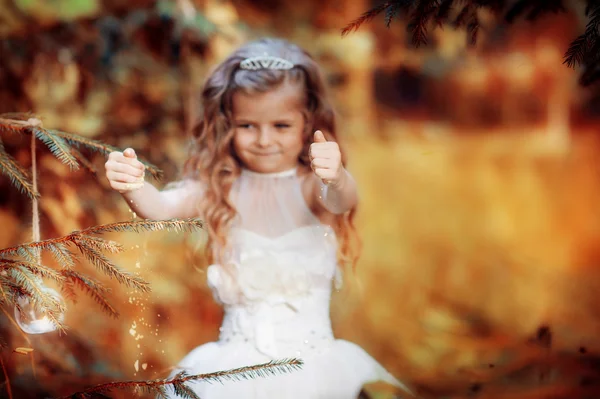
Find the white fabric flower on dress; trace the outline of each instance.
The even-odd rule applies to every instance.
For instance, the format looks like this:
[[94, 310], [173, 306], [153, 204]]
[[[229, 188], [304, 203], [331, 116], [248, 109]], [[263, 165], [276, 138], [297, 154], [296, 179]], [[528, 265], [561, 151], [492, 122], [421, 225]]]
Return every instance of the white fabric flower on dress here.
[[219, 265], [212, 265], [208, 268], [207, 275], [208, 283], [219, 302], [232, 305], [237, 304], [246, 304], [258, 302], [279, 303], [284, 303], [308, 294], [311, 287], [310, 280], [310, 273], [301, 265], [297, 264], [297, 254], [289, 254], [289, 256], [276, 255], [268, 250], [253, 250], [242, 253], [239, 262], [231, 263], [224, 267]]

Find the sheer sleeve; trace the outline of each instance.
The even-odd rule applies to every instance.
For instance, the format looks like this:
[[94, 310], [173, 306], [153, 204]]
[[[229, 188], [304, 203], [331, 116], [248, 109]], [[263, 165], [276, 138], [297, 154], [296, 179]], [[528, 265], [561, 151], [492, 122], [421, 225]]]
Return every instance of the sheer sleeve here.
[[187, 218], [200, 217], [202, 214], [200, 207], [201, 201], [206, 191], [204, 186], [200, 181], [192, 179], [185, 179], [170, 183], [161, 191], [161, 196], [169, 208], [177, 210], [175, 218]]
[[[320, 204], [320, 205], [333, 214], [342, 214], [349, 210], [349, 200], [346, 198], [347, 194], [338, 192], [340, 191], [332, 189], [320, 179], [315, 177], [316, 192], [317, 200]], [[352, 176], [345, 170], [347, 180], [353, 181]]]

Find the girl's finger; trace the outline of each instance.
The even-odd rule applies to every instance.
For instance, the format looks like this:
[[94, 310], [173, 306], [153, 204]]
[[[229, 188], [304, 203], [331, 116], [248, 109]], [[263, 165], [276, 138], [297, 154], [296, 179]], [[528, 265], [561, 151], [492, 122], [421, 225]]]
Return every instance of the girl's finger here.
[[115, 182], [128, 183], [134, 183], [143, 180], [139, 177], [134, 176], [129, 174], [111, 171], [106, 174], [106, 178], [107, 177], [109, 181]]
[[131, 165], [123, 163], [117, 162], [115, 162], [108, 165], [107, 166], [107, 170], [110, 171], [122, 173], [127, 174], [138, 177], [142, 177], [144, 175], [144, 171]]
[[123, 154], [124, 153], [118, 152], [114, 152], [109, 155], [109, 161], [112, 161], [118, 163], [127, 164], [139, 169], [145, 169], [145, 167], [137, 158], [133, 157], [128, 157]]
[[335, 173], [334, 171], [330, 169], [320, 168], [316, 168], [315, 170], [314, 168], [314, 173], [320, 178], [324, 180], [330, 180], [335, 178]]
[[331, 160], [323, 158], [315, 158], [311, 160], [311, 167], [313, 170], [317, 168], [329, 169], [333, 166]]

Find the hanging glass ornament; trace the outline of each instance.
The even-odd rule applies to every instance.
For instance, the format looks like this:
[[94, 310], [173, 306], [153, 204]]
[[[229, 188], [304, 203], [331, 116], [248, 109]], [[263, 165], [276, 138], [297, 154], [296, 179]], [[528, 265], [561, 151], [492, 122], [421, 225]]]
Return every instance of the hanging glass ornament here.
[[[18, 325], [25, 333], [32, 334], [41, 334], [51, 332], [57, 330], [58, 328], [57, 324], [49, 317], [47, 312], [40, 308], [33, 305], [28, 297], [24, 296], [20, 296], [17, 300], [19, 307], [15, 306], [15, 318]], [[53, 289], [48, 287], [41, 287], [42, 291], [51, 296], [64, 307], [65, 303], [61, 295]], [[61, 312], [57, 318], [61, 324], [64, 320], [64, 313]]]

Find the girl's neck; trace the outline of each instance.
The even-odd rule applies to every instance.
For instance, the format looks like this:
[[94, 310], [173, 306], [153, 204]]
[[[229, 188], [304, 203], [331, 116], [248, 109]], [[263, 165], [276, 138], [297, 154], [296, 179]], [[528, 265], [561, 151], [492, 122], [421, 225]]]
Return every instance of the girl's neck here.
[[285, 170], [278, 172], [272, 172], [268, 173], [256, 172], [242, 166], [242, 174], [255, 177], [267, 178], [274, 177], [287, 177], [296, 176], [298, 172], [298, 166]]

